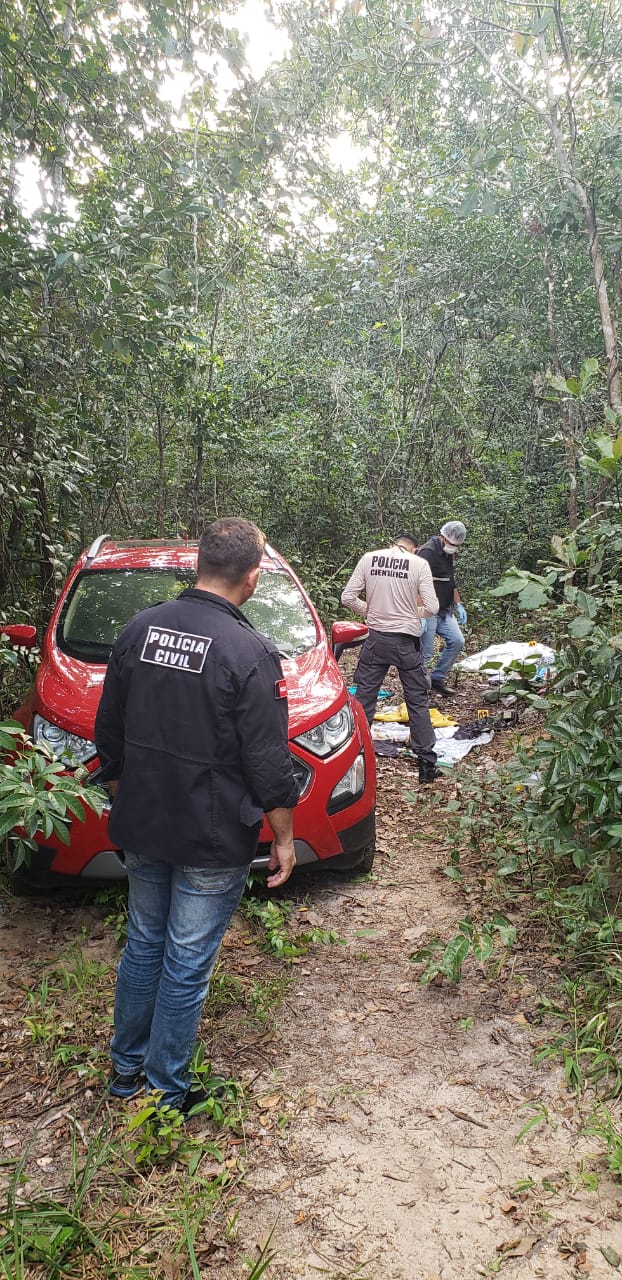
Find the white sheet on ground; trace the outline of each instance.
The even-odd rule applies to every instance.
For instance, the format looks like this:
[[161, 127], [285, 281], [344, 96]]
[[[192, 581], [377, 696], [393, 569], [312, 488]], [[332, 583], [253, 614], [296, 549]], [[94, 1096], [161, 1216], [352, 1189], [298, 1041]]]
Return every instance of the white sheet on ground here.
[[[475, 738], [462, 740], [456, 740], [454, 736], [460, 726], [455, 726], [435, 729], [437, 759], [439, 763], [451, 765], [465, 757], [474, 746], [482, 745], [490, 742], [494, 735], [492, 730], [484, 731]], [[372, 726], [372, 737], [379, 741], [392, 741], [404, 744], [409, 740], [409, 726], [393, 722], [386, 723], [374, 722]]]
[[539, 667], [553, 667], [555, 660], [555, 651], [548, 646], [539, 643], [517, 642], [508, 641], [501, 644], [491, 645], [483, 650], [468, 656], [455, 664], [457, 668], [467, 672], [477, 672], [488, 662], [502, 662], [501, 670], [505, 670], [514, 661], [534, 663]]
[[494, 732], [490, 730], [483, 732], [476, 738], [464, 740], [444, 737], [439, 741], [439, 733], [446, 734], [448, 730], [436, 730], [437, 740], [436, 744], [437, 764], [453, 765], [465, 757], [473, 747], [489, 743], [493, 738]]
[[385, 740], [406, 743], [410, 736], [409, 724], [401, 724], [397, 722], [374, 722], [371, 727], [372, 738], [380, 741]]

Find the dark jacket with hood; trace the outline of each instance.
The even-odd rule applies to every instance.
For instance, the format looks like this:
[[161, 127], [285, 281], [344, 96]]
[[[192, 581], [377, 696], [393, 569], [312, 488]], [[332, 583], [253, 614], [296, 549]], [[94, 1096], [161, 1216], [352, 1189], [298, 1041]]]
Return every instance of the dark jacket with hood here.
[[102, 782], [120, 779], [109, 820], [110, 837], [118, 845], [153, 861], [200, 867], [242, 866], [254, 858], [263, 813], [276, 807], [294, 807], [299, 797], [288, 748], [288, 716], [281, 663], [274, 643], [254, 629], [237, 607], [213, 593], [195, 588], [186, 590], [176, 599], [141, 611], [124, 629], [113, 646], [96, 721], [95, 736], [102, 767]]
[[417, 550], [417, 555], [423, 558], [430, 564], [435, 592], [439, 602], [439, 613], [443, 613], [452, 608], [454, 601], [454, 591], [456, 587], [455, 570], [455, 556], [448, 555], [444, 550], [440, 537], [436, 535], [431, 538]]

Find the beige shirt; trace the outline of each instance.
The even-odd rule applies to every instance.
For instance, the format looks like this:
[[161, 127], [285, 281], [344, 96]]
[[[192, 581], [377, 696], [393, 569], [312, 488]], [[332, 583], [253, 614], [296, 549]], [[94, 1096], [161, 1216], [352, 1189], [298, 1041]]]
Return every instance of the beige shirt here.
[[[387, 548], [366, 553], [359, 561], [341, 596], [341, 603], [364, 617], [372, 630], [421, 636], [421, 616], [437, 614], [439, 608], [429, 564], [417, 555], [409, 553], [394, 545]], [[365, 591], [366, 601], [361, 598], [361, 591]], [[421, 607], [417, 604], [419, 595], [423, 603]]]

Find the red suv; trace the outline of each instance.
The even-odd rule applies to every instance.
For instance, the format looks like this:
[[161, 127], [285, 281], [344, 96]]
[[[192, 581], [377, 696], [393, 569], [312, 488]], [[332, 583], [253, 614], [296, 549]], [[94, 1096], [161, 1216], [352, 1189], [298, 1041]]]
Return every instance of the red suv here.
[[[297, 865], [325, 865], [332, 869], [371, 870], [375, 846], [375, 759], [368, 726], [359, 704], [350, 697], [318, 614], [295, 574], [279, 554], [266, 545], [257, 591], [244, 607], [249, 620], [276, 643], [281, 653], [288, 692], [290, 749], [301, 797], [293, 818]], [[36, 743], [44, 742], [71, 768], [84, 763], [94, 784], [98, 781], [99, 767], [94, 740], [94, 722], [109, 654], [116, 636], [132, 616], [149, 605], [172, 598], [194, 582], [198, 544], [185, 541], [113, 541], [103, 534], [81, 556], [63, 588], [44, 639], [36, 683], [16, 715]], [[73, 821], [68, 846], [40, 837], [28, 874], [33, 885], [49, 882], [49, 872], [104, 882], [125, 877], [123, 853], [109, 842], [106, 810], [100, 819], [88, 809], [85, 822]], [[360, 642], [367, 630], [355, 622], [336, 622], [332, 630], [332, 647]], [[35, 628], [8, 626], [1, 630], [14, 644], [34, 643]], [[271, 832], [264, 824], [255, 866], [267, 865]]]

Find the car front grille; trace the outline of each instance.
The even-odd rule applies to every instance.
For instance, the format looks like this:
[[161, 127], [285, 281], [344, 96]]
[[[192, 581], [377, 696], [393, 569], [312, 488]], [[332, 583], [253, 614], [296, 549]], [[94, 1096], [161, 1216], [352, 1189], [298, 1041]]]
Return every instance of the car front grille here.
[[[294, 753], [290, 751], [290, 756], [295, 777], [299, 792], [299, 797], [302, 797], [306, 792], [310, 784], [313, 774], [313, 770], [298, 756]], [[86, 785], [101, 785], [101, 767], [94, 770], [85, 781]], [[104, 807], [109, 810], [109, 804]]]

